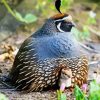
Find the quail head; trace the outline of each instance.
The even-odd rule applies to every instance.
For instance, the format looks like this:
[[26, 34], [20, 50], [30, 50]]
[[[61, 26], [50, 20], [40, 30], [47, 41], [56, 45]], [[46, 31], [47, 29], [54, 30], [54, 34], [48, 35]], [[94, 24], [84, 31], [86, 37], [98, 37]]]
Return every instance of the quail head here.
[[67, 14], [58, 14], [54, 16], [46, 20], [46, 21], [42, 27], [28, 38], [27, 38], [21, 46], [18, 53], [17, 54], [14, 61], [13, 66], [9, 75], [9, 78], [12, 84], [15, 86], [16, 90], [26, 90], [27, 92], [34, 91], [41, 91], [52, 87], [57, 85], [60, 78], [62, 68], [66, 67], [71, 69], [72, 73], [72, 83], [76, 83], [80, 85], [84, 83], [82, 82], [85, 82], [87, 78], [87, 68], [88, 66], [86, 58], [85, 59], [83, 55], [80, 51], [80, 47], [78, 43], [71, 32], [71, 30], [74, 25], [73, 21], [71, 16]]

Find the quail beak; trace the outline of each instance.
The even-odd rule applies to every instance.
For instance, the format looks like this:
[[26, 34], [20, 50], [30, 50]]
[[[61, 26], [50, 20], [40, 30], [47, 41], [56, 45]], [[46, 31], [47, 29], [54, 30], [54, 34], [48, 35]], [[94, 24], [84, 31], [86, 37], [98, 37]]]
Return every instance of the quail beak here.
[[72, 20], [71, 24], [72, 22], [72, 27], [76, 27], [76, 25]]

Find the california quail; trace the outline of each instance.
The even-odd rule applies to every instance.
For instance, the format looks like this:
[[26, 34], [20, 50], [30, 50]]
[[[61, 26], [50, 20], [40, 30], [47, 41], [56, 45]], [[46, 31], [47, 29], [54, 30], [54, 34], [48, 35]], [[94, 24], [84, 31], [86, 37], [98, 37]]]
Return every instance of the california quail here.
[[26, 39], [20, 48], [15, 58], [13, 66], [9, 75], [10, 79], [12, 83], [16, 88], [18, 90], [27, 90], [28, 92], [33, 91], [41, 91], [45, 89], [46, 88], [54, 86], [58, 81], [60, 77], [61, 71], [64, 68], [69, 67], [72, 71], [72, 81], [75, 85], [76, 84], [82, 85], [87, 79], [87, 74], [88, 68], [87, 70], [88, 65], [87, 62], [87, 58], [83, 56], [83, 55], [80, 51], [80, 47], [78, 43], [71, 32], [72, 27], [74, 26], [71, 16], [67, 14], [58, 14], [46, 20], [45, 24], [36, 32]]

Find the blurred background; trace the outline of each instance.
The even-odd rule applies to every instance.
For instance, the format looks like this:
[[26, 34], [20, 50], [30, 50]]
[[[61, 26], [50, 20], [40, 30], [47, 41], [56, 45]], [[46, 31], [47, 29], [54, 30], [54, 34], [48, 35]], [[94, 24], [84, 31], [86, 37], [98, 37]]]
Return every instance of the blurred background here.
[[[55, 0], [0, 0], [0, 41], [1, 41], [7, 38], [8, 36], [16, 33], [16, 31], [19, 33], [25, 32], [25, 34], [30, 34], [35, 31], [40, 27], [42, 26], [42, 25], [45, 21], [45, 19], [49, 18], [49, 17], [54, 15], [54, 14], [58, 13], [54, 6], [54, 4]], [[91, 39], [96, 42], [98, 42], [100, 38], [100, 0], [62, 0], [61, 10], [63, 13], [67, 13], [71, 14], [77, 26], [76, 29], [71, 30], [75, 32], [75, 34], [76, 38], [80, 40], [89, 39], [87, 40]]]

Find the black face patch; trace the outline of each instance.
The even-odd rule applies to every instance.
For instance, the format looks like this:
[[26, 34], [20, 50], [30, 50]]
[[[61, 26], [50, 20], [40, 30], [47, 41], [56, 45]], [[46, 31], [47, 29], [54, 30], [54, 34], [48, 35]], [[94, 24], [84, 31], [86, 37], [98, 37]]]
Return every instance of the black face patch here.
[[60, 23], [61, 23], [60, 28], [62, 31], [66, 32], [70, 32], [73, 26], [74, 25], [70, 22], [62, 21], [58, 21], [54, 23], [57, 25]]
[[71, 22], [67, 22], [63, 21], [61, 24], [60, 28], [62, 28], [60, 29], [66, 32], [70, 32], [72, 28], [72, 26], [73, 26]]

